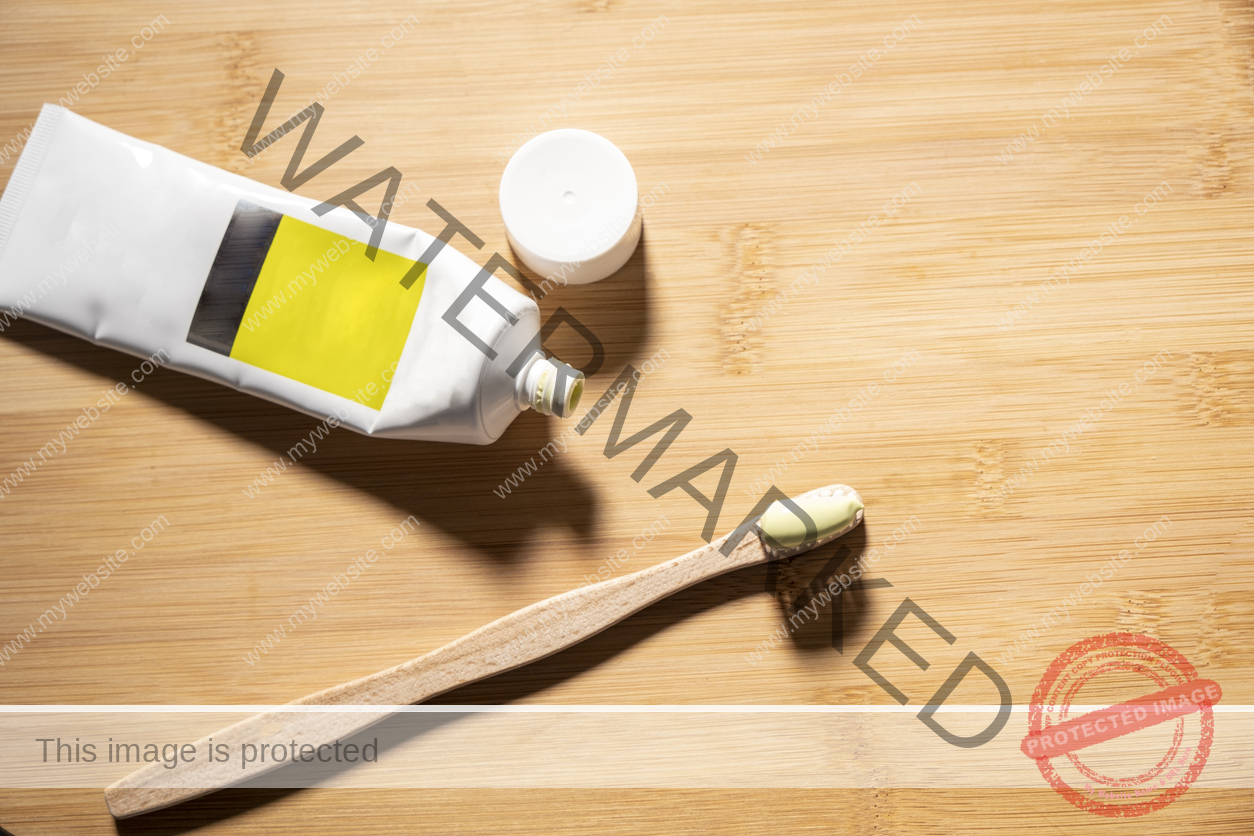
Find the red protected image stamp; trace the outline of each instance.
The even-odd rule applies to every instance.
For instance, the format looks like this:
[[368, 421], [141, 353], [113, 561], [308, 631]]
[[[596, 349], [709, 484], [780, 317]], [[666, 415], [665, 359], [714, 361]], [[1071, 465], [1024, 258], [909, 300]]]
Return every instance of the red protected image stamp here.
[[[1112, 633], [1083, 640], [1062, 653], [1047, 669], [1035, 691], [1029, 709], [1029, 729], [1020, 749], [1035, 761], [1046, 781], [1075, 807], [1106, 817], [1137, 817], [1159, 810], [1183, 795], [1201, 773], [1209, 756], [1214, 732], [1213, 706], [1223, 695], [1217, 682], [1199, 678], [1193, 665], [1176, 650], [1154, 638], [1142, 634]], [[1079, 715], [1071, 706], [1086, 704], [1108, 705]]]

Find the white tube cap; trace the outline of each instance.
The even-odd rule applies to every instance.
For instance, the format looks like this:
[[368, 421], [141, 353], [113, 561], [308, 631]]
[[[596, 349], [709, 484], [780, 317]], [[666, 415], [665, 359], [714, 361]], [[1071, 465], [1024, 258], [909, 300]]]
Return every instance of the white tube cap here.
[[578, 129], [560, 129], [536, 136], [519, 148], [505, 168], [500, 185], [500, 204], [508, 239], [520, 260], [550, 283], [544, 289], [557, 285], [591, 283], [607, 277], [622, 267], [634, 252], [641, 234], [637, 181], [628, 159], [613, 143], [598, 134]]

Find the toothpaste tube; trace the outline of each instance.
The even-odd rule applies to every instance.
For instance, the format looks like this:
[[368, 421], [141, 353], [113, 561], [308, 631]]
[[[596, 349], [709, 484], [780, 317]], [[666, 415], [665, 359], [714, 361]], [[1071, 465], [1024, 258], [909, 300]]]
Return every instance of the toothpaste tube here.
[[583, 374], [545, 355], [539, 345], [539, 312], [535, 301], [512, 288], [448, 245], [425, 265], [420, 260], [435, 238], [388, 221], [376, 243], [360, 217], [344, 207], [319, 216], [313, 210], [320, 202], [267, 186], [109, 129], [60, 107], [45, 104], [0, 201], [0, 306], [37, 322], [139, 357], [161, 356], [167, 366], [224, 384], [369, 435], [476, 444], [491, 444], [525, 408], [565, 417], [572, 413], [583, 389]]

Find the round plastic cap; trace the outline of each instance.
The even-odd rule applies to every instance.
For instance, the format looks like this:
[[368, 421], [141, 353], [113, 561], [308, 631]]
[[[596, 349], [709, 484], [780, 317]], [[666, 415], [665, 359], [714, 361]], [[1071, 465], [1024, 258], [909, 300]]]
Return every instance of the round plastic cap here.
[[595, 282], [620, 269], [634, 252], [641, 234], [637, 181], [628, 159], [613, 143], [598, 134], [578, 129], [560, 129], [536, 136], [519, 148], [505, 168], [500, 185], [500, 206], [508, 238], [519, 259], [543, 278], [541, 286], [546, 292], [557, 286]]

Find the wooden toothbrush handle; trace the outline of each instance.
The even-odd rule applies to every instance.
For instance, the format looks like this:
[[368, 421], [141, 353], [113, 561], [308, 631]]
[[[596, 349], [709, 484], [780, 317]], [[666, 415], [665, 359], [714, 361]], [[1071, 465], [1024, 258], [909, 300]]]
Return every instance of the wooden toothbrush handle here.
[[[446, 691], [525, 665], [583, 641], [661, 599], [707, 579], [769, 560], [758, 534], [751, 529], [727, 557], [718, 550], [730, 534], [685, 555], [634, 573], [573, 590], [521, 609], [425, 655], [392, 668], [309, 695], [291, 705], [406, 705], [422, 702]], [[211, 735], [215, 748], [226, 743], [230, 756], [224, 760], [208, 761], [208, 737], [196, 742], [196, 759], [171, 770], [154, 762], [106, 788], [106, 800], [114, 818], [124, 818], [161, 809], [252, 778], [283, 765], [270, 762], [250, 764], [247, 770], [241, 768], [242, 745], [310, 744], [316, 747], [349, 737], [389, 716], [387, 711], [360, 713], [288, 712], [278, 709], [245, 719]]]

